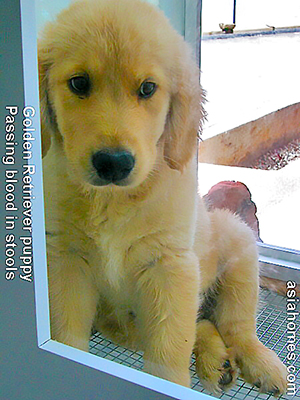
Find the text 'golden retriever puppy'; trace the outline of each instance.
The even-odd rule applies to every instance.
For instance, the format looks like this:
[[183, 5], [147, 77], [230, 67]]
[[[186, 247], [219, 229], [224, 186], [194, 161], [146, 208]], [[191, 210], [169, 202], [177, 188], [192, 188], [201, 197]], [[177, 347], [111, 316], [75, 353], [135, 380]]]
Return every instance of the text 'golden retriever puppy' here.
[[198, 69], [188, 46], [157, 8], [138, 0], [93, 0], [75, 2], [46, 27], [39, 44], [40, 96], [44, 161], [44, 178], [47, 236], [47, 254], [50, 300], [51, 338], [87, 351], [92, 325], [119, 343], [144, 351], [145, 371], [187, 386], [190, 382], [189, 369], [190, 357], [195, 341], [199, 286], [199, 273], [198, 262], [193, 250], [196, 219], [196, 165], [195, 160], [197, 131], [203, 117], [202, 100]]

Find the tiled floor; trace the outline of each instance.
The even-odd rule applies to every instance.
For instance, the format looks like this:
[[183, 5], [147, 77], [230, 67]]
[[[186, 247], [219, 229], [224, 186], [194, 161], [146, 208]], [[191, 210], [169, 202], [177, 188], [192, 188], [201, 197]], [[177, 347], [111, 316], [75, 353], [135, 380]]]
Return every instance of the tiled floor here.
[[[286, 362], [287, 351], [285, 347], [287, 342], [287, 326], [286, 299], [264, 289], [261, 293], [261, 298], [257, 321], [257, 329], [258, 335], [263, 343], [276, 351], [282, 361]], [[101, 357], [111, 360], [136, 369], [141, 370], [143, 366], [142, 352], [133, 352], [122, 347], [117, 346], [97, 333], [91, 338], [90, 345], [90, 352]], [[224, 393], [218, 397], [224, 399], [268, 399], [273, 397], [270, 395], [260, 394], [257, 389], [246, 383], [242, 380], [238, 379], [237, 383], [228, 393]], [[297, 391], [295, 396], [285, 395], [280, 397], [281, 400], [300, 399], [300, 359], [299, 316], [298, 316], [296, 336], [296, 359], [293, 363], [297, 371], [296, 383]], [[194, 359], [191, 366], [192, 382], [192, 389], [209, 394], [204, 390], [199, 381], [195, 371]]]

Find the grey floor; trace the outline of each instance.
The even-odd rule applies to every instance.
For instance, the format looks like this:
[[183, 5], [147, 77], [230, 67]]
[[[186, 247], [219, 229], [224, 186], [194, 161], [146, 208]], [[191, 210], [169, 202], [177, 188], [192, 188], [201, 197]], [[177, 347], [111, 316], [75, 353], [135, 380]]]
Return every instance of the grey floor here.
[[[262, 342], [270, 348], [274, 349], [284, 363], [286, 361], [287, 349], [285, 348], [287, 341], [287, 331], [286, 298], [275, 294], [267, 290], [262, 290], [261, 293], [260, 305], [257, 320], [257, 329], [258, 335]], [[143, 366], [142, 352], [134, 352], [116, 345], [103, 337], [99, 333], [95, 333], [91, 339], [90, 344], [90, 352], [96, 355], [116, 362], [136, 369], [141, 370]], [[219, 396], [222, 399], [266, 399], [275, 398], [270, 395], [260, 394], [257, 389], [246, 383], [241, 379], [238, 379], [237, 383], [230, 391]], [[297, 392], [295, 396], [287, 395], [281, 396], [280, 399], [300, 399], [300, 357], [299, 350], [300, 346], [299, 331], [299, 321], [297, 321], [296, 342], [296, 359], [293, 363], [297, 370], [296, 381]], [[200, 383], [195, 371], [194, 359], [192, 362], [191, 368], [192, 380], [192, 388], [198, 391], [211, 394], [204, 390]]]

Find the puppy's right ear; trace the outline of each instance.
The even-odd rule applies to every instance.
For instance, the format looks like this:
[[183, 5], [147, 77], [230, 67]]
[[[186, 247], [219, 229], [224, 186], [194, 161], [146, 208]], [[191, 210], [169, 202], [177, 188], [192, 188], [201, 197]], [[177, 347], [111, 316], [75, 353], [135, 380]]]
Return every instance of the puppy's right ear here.
[[42, 151], [42, 157], [45, 157], [50, 147], [51, 143], [51, 131], [53, 131], [53, 124], [56, 126], [55, 116], [53, 115], [53, 111], [50, 105], [49, 97], [48, 78], [48, 72], [50, 65], [49, 61], [46, 58], [46, 53], [40, 45], [38, 51], [38, 58], [39, 80], [39, 89], [40, 105], [41, 127]]

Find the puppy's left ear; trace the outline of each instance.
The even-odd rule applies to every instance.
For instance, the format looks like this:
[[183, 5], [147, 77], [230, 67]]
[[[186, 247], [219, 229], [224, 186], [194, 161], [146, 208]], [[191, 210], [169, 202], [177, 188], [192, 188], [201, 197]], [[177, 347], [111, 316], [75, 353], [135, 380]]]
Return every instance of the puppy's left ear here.
[[52, 137], [60, 138], [61, 136], [58, 129], [54, 108], [50, 100], [51, 89], [49, 85], [49, 72], [53, 63], [52, 58], [52, 24], [49, 23], [47, 28], [45, 30], [44, 39], [39, 41], [38, 46], [38, 58], [39, 80], [39, 93], [40, 103], [41, 125], [42, 152], [42, 156], [45, 157], [51, 145]]
[[177, 61], [172, 80], [172, 84], [173, 88], [171, 96], [170, 107], [166, 123], [164, 135], [164, 157], [170, 168], [182, 171], [187, 162], [192, 158], [196, 151], [197, 145], [197, 134], [202, 128], [202, 123], [205, 116], [203, 108], [203, 95], [199, 80], [200, 81], [199, 70], [191, 54], [189, 47], [183, 42], [183, 50]]

